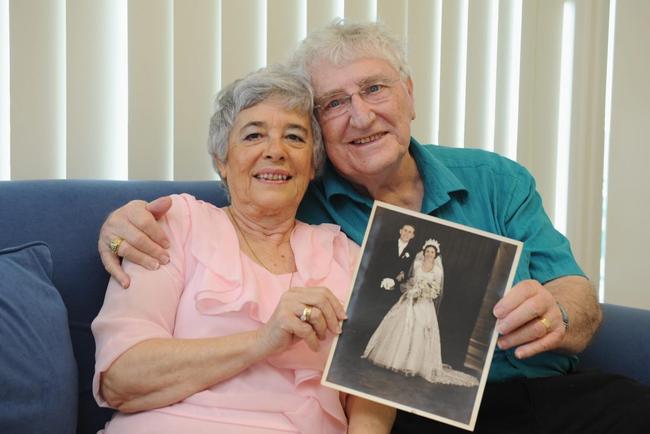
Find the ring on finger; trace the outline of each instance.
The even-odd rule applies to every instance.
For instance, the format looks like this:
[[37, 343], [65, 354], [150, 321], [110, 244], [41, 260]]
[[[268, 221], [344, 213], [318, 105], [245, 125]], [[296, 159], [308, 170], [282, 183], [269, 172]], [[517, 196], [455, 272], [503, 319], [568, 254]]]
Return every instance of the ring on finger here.
[[109, 245], [110, 250], [116, 255], [118, 255], [118, 251], [120, 246], [123, 241], [123, 239], [119, 237], [117, 237], [110, 240]]
[[548, 334], [551, 329], [551, 325], [550, 320], [548, 320], [545, 316], [544, 318], [543, 316], [539, 318], [540, 321], [544, 326], [546, 330], [546, 334], [547, 332]]
[[312, 310], [312, 306], [306, 306], [303, 310], [303, 311], [299, 319], [304, 322], [309, 322], [309, 321], [311, 317]]

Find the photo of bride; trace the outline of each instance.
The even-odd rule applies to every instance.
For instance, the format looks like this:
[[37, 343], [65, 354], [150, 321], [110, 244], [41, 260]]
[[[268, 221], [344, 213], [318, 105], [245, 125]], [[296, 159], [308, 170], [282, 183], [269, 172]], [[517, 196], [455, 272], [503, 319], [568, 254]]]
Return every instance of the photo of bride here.
[[[474, 377], [443, 364], [441, 353], [440, 336], [437, 311], [443, 294], [444, 280], [444, 272], [439, 242], [434, 239], [427, 239], [413, 261], [407, 280], [400, 285], [402, 295], [386, 315], [370, 339], [362, 356], [377, 365], [410, 376], [418, 375], [430, 382], [466, 386], [477, 386], [480, 382]], [[383, 287], [395, 287], [394, 283], [384, 281]]]
[[342, 324], [342, 333], [335, 339], [321, 382], [329, 387], [471, 431], [476, 421], [496, 342], [496, 319], [492, 313], [493, 308], [512, 283], [523, 243], [474, 228], [375, 201], [371, 214], [353, 284], [346, 305], [347, 318]]

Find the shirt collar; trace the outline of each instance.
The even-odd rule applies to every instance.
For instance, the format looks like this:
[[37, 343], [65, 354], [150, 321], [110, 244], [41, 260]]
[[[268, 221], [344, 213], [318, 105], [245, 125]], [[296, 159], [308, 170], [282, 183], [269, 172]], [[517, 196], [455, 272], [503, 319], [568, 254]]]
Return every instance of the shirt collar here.
[[452, 171], [443, 164], [428, 148], [435, 149], [435, 146], [424, 146], [420, 144], [413, 138], [411, 138], [410, 145], [410, 151], [416, 162], [417, 167], [423, 182], [425, 192], [423, 200], [421, 212], [427, 214], [431, 213], [448, 202], [454, 194], [465, 194], [469, 191]]
[[330, 202], [334, 196], [341, 195], [348, 197], [353, 200], [364, 204], [370, 207], [372, 207], [373, 200], [367, 196], [361, 193], [347, 180], [340, 175], [331, 162], [327, 158], [322, 177], [322, 181], [325, 194], [327, 201]]
[[[411, 137], [409, 149], [416, 162], [417, 167], [423, 182], [425, 190], [421, 212], [429, 214], [449, 201], [453, 193], [467, 192], [467, 188], [445, 165], [422, 145]], [[372, 199], [356, 190], [351, 183], [340, 175], [328, 159], [325, 166], [322, 178], [323, 189], [328, 203], [337, 195], [342, 195], [371, 208], [373, 203]]]

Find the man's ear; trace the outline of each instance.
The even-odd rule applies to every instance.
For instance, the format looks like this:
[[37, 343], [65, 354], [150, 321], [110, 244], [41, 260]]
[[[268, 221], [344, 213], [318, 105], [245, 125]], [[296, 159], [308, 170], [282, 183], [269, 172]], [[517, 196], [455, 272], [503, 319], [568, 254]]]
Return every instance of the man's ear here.
[[407, 94], [408, 94], [410, 102], [411, 116], [411, 120], [415, 120], [416, 116], [415, 108], [414, 95], [414, 89], [413, 82], [411, 77], [409, 77], [406, 81]]

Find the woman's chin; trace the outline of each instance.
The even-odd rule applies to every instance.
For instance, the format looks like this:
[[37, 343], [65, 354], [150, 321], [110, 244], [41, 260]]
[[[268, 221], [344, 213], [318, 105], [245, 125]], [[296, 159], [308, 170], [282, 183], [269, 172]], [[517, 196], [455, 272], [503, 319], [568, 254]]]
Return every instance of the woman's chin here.
[[295, 216], [302, 196], [298, 197], [295, 195], [283, 194], [267, 193], [254, 198], [251, 202], [256, 208], [272, 213], [283, 212], [290, 213]]

